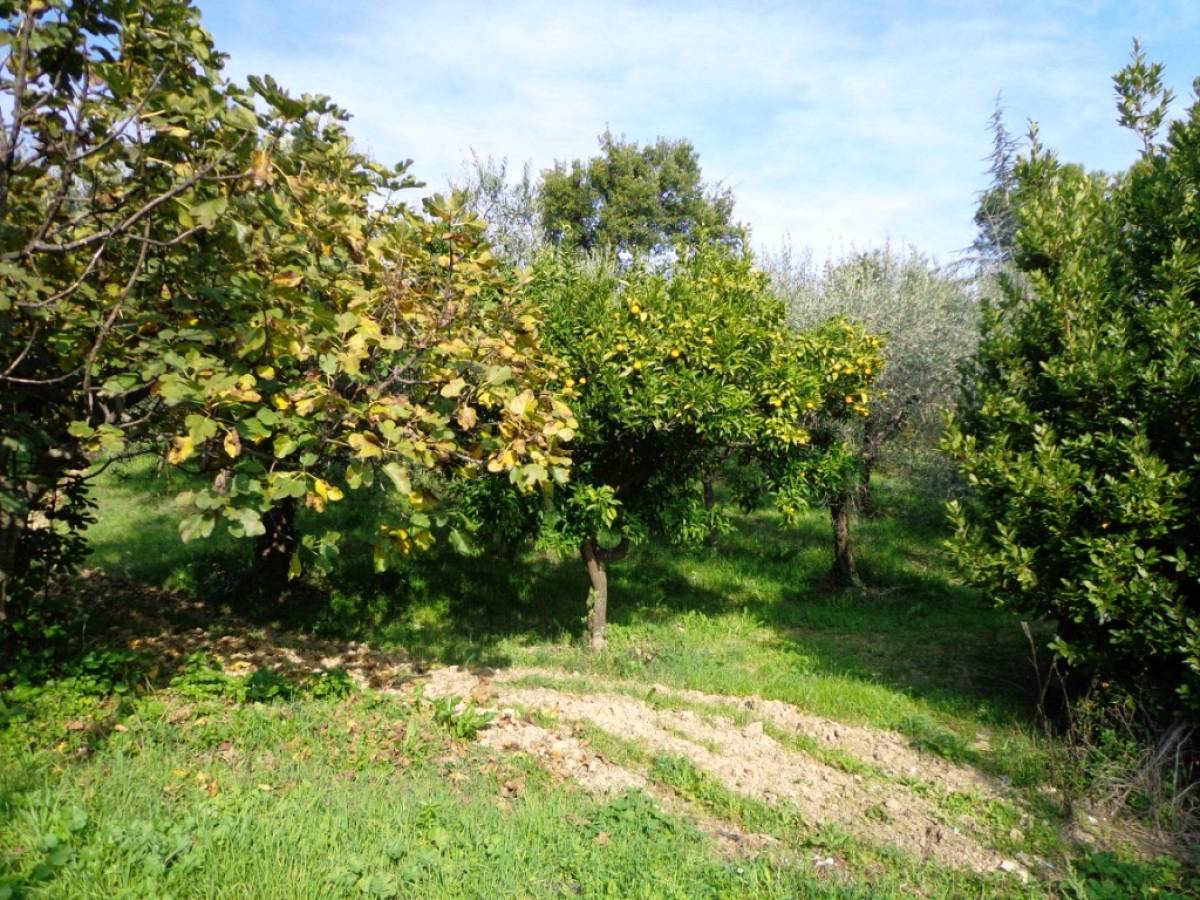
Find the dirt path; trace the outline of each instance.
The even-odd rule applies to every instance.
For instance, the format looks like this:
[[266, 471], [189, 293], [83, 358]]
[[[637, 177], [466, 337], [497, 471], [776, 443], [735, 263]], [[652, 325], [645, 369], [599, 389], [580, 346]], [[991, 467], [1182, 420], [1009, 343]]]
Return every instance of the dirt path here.
[[572, 722], [586, 722], [619, 739], [635, 742], [649, 754], [682, 757], [732, 791], [772, 804], [783, 802], [793, 805], [811, 827], [832, 823], [875, 845], [890, 845], [950, 867], [986, 871], [1023, 872], [1017, 864], [949, 824], [933, 802], [895, 781], [854, 775], [781, 743], [765, 731], [763, 724], [818, 740], [884, 772], [912, 778], [950, 790], [974, 790], [993, 796], [998, 788], [977, 772], [916, 751], [898, 734], [859, 727], [850, 727], [809, 715], [785, 703], [681, 691], [655, 686], [655, 692], [711, 707], [743, 707], [753, 719], [741, 726], [719, 712], [702, 714], [692, 709], [659, 709], [639, 698], [619, 693], [580, 693], [513, 683], [532, 675], [560, 678], [562, 673], [518, 669], [475, 674], [457, 667], [430, 672], [423, 688], [427, 696], [456, 696], [502, 710], [496, 723], [481, 733], [481, 742], [497, 750], [528, 752], [543, 764], [595, 791], [647, 788], [646, 775], [609, 762], [564, 728], [549, 730], [513, 713], [515, 708], [545, 711]]

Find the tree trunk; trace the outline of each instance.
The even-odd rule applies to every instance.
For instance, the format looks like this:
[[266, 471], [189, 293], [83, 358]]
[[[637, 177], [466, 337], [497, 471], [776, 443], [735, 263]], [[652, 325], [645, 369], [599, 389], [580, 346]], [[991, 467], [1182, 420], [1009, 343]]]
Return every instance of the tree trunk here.
[[7, 621], [8, 613], [8, 601], [17, 576], [17, 550], [23, 531], [23, 522], [13, 515], [0, 511], [0, 625]]
[[834, 542], [834, 556], [832, 574], [834, 581], [841, 586], [856, 587], [862, 585], [857, 572], [852, 550], [850, 523], [854, 502], [853, 491], [845, 490], [836, 496], [830, 505], [830, 511]]
[[581, 545], [581, 553], [589, 576], [590, 584], [588, 599], [588, 617], [587, 621], [589, 649], [594, 652], [604, 649], [608, 607], [607, 562], [624, 559], [629, 549], [629, 539], [623, 536], [617, 547], [610, 549], [604, 549], [593, 536], [585, 540]]
[[588, 615], [587, 622], [589, 649], [594, 652], [604, 649], [608, 598], [606, 564], [600, 549], [594, 539], [587, 539], [580, 547], [590, 581], [590, 588], [588, 598]]
[[[706, 510], [711, 511], [715, 505], [715, 492], [712, 478], [706, 474], [702, 481], [704, 506]], [[719, 536], [718, 532], [714, 529], [710, 530], [705, 539], [706, 546], [710, 548], [715, 548], [718, 542]]]
[[287, 585], [291, 561], [299, 542], [295, 527], [296, 500], [292, 498], [287, 498], [263, 514], [262, 521], [266, 532], [257, 538], [255, 550], [261, 584], [269, 591], [277, 595], [282, 593]]
[[862, 461], [859, 482], [857, 486], [856, 501], [858, 511], [861, 517], [873, 517], [873, 498], [871, 482], [875, 460], [874, 455], [868, 455]]

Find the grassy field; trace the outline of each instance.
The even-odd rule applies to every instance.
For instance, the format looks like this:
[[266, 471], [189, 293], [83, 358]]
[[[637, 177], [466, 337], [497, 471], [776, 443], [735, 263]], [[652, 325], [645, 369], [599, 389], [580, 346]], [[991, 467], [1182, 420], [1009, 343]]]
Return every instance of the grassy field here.
[[[44, 634], [0, 684], [0, 896], [377, 897], [1167, 896], [1185, 893], [1175, 862], [1135, 860], [1131, 846], [1101, 855], [1077, 840], [1087, 818], [1049, 789], [1056, 748], [1031, 727], [1032, 665], [1018, 622], [952, 582], [940, 554], [942, 515], [896, 480], [880, 482], [877, 514], [857, 529], [864, 591], [829, 590], [827, 524], [816, 512], [791, 529], [767, 512], [744, 516], [717, 549], [644, 548], [613, 569], [610, 647], [597, 656], [580, 648], [586, 577], [577, 562], [529, 554], [511, 563], [434, 554], [397, 573], [373, 574], [365, 542], [351, 541], [337, 569], [287, 606], [263, 613], [242, 603], [253, 585], [248, 546], [228, 538], [181, 546], [170, 496], [179, 488], [143, 466], [114, 473], [101, 485], [91, 573], [66, 595], [86, 614], [77, 630]], [[809, 716], [900, 735], [914, 749], [988, 778], [1007, 792], [1000, 800], [907, 780], [949, 830], [976, 835], [1023, 870], [970, 871], [887, 846], [866, 830], [806, 819], [791, 805], [740, 794], [685, 756], [582, 721], [567, 722], [532, 706], [517, 713], [636, 775], [641, 787], [598, 794], [531, 755], [475, 742], [491, 713], [422, 694], [422, 672], [447, 664], [523, 672], [506, 691], [553, 690], [561, 697], [620, 696], [727, 730], [752, 723], [740, 698], [784, 701]], [[353, 647], [402, 662], [404, 691], [361, 689], [337, 666], [303, 665], [238, 674], [218, 651], [234, 635], [256, 647]], [[904, 782], [878, 766], [766, 722], [768, 738], [874, 790]], [[348, 532], [365, 510], [346, 502], [337, 525]], [[688, 689], [719, 696], [716, 707], [688, 699]]]

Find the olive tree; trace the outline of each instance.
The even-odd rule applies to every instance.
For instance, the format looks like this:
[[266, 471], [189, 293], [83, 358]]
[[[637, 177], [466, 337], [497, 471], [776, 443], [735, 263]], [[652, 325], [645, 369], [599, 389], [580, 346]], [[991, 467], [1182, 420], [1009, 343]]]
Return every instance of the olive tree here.
[[453, 183], [454, 190], [462, 194], [465, 204], [487, 222], [487, 237], [496, 256], [514, 266], [528, 266], [546, 243], [539, 207], [540, 199], [540, 182], [534, 178], [528, 163], [523, 167], [519, 177], [510, 179], [508, 159], [483, 158], [473, 151], [471, 158], [464, 163], [462, 176]]
[[798, 328], [809, 328], [833, 315], [844, 316], [882, 338], [883, 365], [868, 414], [826, 424], [850, 452], [844, 479], [826, 496], [834, 539], [833, 575], [845, 584], [858, 582], [851, 538], [851, 520], [855, 510], [868, 503], [872, 475], [888, 449], [906, 437], [908, 446], [930, 450], [936, 447], [944, 413], [955, 406], [961, 364], [971, 355], [978, 339], [977, 304], [968, 285], [944, 271], [912, 249], [900, 250], [889, 245], [827, 262], [820, 270], [806, 257], [795, 257], [787, 246], [767, 264], [779, 293], [786, 298], [791, 322]]

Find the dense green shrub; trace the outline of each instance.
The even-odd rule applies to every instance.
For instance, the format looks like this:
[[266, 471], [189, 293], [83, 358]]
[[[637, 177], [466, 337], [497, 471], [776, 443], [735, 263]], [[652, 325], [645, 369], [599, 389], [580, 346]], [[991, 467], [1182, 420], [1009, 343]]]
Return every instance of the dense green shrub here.
[[951, 508], [958, 529], [951, 546], [973, 581], [992, 592], [997, 601], [1058, 623], [1053, 649], [1078, 670], [1102, 673], [1164, 708], [1177, 703], [1193, 714], [1200, 705], [1200, 309], [1200, 101], [1170, 126], [1164, 143], [1153, 133], [1162, 116], [1145, 113], [1167, 103], [1158, 67], [1147, 66], [1136, 49], [1134, 63], [1116, 78], [1123, 122], [1143, 136], [1144, 151], [1128, 172], [1112, 177], [1062, 163], [1035, 140], [1015, 170], [1019, 224], [1015, 260], [1022, 274], [986, 312], [981, 348], [967, 380], [967, 407], [952, 423], [944, 443], [974, 488], [969, 501]]

